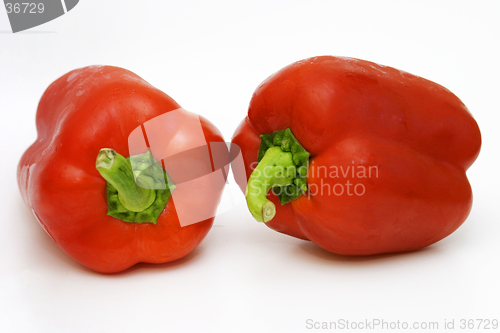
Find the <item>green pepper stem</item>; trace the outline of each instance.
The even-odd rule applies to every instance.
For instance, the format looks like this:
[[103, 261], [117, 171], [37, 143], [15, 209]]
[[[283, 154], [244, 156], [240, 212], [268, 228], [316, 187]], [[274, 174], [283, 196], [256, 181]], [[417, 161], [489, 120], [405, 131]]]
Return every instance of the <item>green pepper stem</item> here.
[[136, 184], [132, 168], [129, 161], [124, 157], [112, 149], [105, 148], [100, 150], [96, 160], [96, 168], [104, 179], [114, 187], [118, 192], [118, 199], [126, 209], [135, 212], [140, 212], [146, 210], [155, 201], [156, 195], [156, 191], [152, 189], [140, 187]]
[[268, 148], [264, 156], [259, 163], [250, 176], [246, 192], [246, 198], [249, 209], [254, 218], [260, 222], [268, 222], [272, 220], [276, 213], [276, 207], [266, 196], [270, 189], [276, 186], [286, 186], [292, 184], [295, 177], [296, 167], [293, 161], [291, 152], [284, 152], [279, 146]]

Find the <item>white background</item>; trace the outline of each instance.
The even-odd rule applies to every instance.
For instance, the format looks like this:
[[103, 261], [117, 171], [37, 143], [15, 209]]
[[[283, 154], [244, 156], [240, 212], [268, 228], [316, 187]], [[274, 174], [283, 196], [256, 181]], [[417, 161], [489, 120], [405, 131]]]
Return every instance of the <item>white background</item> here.
[[[455, 320], [455, 331], [459, 331], [459, 319], [500, 319], [499, 162], [499, 71], [500, 1], [292, 1], [166, 1], [82, 0], [71, 12], [51, 22], [22, 33], [12, 35], [5, 10], [0, 7], [0, 135], [2, 160], [0, 164], [0, 332], [308, 332], [306, 321], [373, 320], [420, 322], [437, 321], [443, 330], [445, 321]], [[474, 193], [474, 207], [466, 223], [450, 237], [423, 250], [405, 254], [350, 258], [327, 253], [310, 243], [281, 235], [254, 221], [243, 204], [216, 217], [215, 226], [197, 250], [183, 260], [163, 265], [138, 265], [118, 275], [101, 275], [84, 268], [60, 250], [39, 226], [19, 195], [15, 172], [21, 154], [36, 139], [35, 114], [39, 98], [50, 83], [72, 69], [93, 64], [107, 64], [128, 68], [171, 96], [186, 109], [204, 115], [219, 127], [228, 141], [244, 116], [254, 88], [265, 78], [287, 64], [311, 56], [328, 54], [356, 57], [399, 68], [438, 82], [453, 91], [470, 109], [482, 129], [483, 145], [479, 159], [468, 172]]]

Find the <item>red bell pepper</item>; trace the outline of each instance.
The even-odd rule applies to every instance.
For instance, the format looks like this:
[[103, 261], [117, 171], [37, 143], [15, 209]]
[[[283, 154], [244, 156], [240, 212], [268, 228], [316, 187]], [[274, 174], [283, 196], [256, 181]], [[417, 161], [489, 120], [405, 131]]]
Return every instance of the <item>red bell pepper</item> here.
[[[213, 171], [212, 162], [208, 154], [209, 143], [219, 142], [225, 144], [218, 129], [205, 119], [183, 110], [174, 100], [133, 73], [121, 68], [105, 66], [92, 66], [70, 72], [52, 83], [41, 98], [36, 117], [38, 139], [24, 154], [18, 166], [18, 183], [24, 200], [45, 230], [63, 250], [82, 264], [96, 271], [109, 273], [121, 271], [139, 262], [164, 263], [186, 256], [202, 241], [211, 227], [223, 185], [213, 183], [209, 177], [198, 177]], [[181, 211], [204, 212], [203, 218], [182, 223], [177, 212]], [[198, 196], [200, 189], [203, 194], [209, 191], [209, 195]], [[163, 160], [167, 155], [173, 158]]]
[[303, 60], [287, 66], [264, 81], [256, 90], [251, 100], [248, 115], [235, 132], [232, 142], [241, 148], [246, 174], [235, 174], [236, 180], [245, 192], [249, 209], [254, 217], [276, 231], [311, 241], [331, 252], [348, 255], [365, 255], [414, 250], [433, 244], [454, 232], [467, 219], [472, 203], [472, 192], [465, 172], [478, 156], [481, 144], [481, 135], [477, 124], [464, 104], [446, 88], [425, 79], [396, 69], [357, 59], [325, 56]]

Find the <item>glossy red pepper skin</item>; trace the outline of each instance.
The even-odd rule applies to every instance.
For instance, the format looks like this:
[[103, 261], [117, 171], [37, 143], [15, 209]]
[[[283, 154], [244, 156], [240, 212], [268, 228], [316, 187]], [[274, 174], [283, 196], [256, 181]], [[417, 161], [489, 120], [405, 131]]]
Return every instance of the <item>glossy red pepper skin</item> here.
[[[481, 135], [477, 124], [464, 104], [446, 88], [425, 79], [396, 69], [357, 59], [323, 56], [299, 61], [284, 68], [266, 79], [256, 90], [251, 100], [248, 115], [234, 134], [232, 142], [240, 147], [246, 168], [246, 175], [234, 175], [243, 191], [256, 162], [260, 141], [259, 135], [289, 128], [301, 144], [311, 155], [307, 181], [310, 192], [283, 206], [271, 191], [267, 197], [276, 205], [277, 213], [267, 226], [277, 231], [296, 237], [310, 240], [328, 251], [348, 255], [365, 255], [415, 250], [432, 244], [451, 234], [466, 220], [472, 205], [472, 192], [465, 172], [478, 156], [481, 144]], [[339, 178], [325, 176], [324, 170], [334, 167], [378, 167], [378, 177], [358, 177], [349, 173]], [[339, 183], [345, 184], [348, 180], [352, 184], [362, 184], [366, 192], [362, 195], [349, 195], [327, 190], [326, 184], [332, 187]]]
[[[156, 223], [127, 223], [107, 215], [106, 182], [96, 169], [96, 157], [101, 148], [112, 148], [124, 157], [129, 155], [128, 137], [131, 132], [146, 121], [180, 107], [174, 100], [133, 73], [121, 68], [106, 66], [92, 66], [73, 71], [61, 77], [49, 86], [39, 104], [36, 119], [38, 139], [23, 155], [18, 168], [18, 183], [24, 200], [45, 230], [64, 251], [82, 264], [98, 272], [112, 273], [121, 271], [139, 262], [154, 263], [165, 263], [186, 256], [203, 240], [213, 223], [213, 217], [184, 227], [180, 226], [174, 203], [170, 199]], [[200, 117], [203, 133], [207, 142], [224, 142], [221, 134], [214, 125]], [[190, 128], [184, 128], [180, 131], [179, 149], [190, 140]], [[206, 201], [215, 212], [218, 199]], [[181, 118], [187, 113], [183, 111], [176, 114]], [[214, 193], [215, 198], [221, 193]]]

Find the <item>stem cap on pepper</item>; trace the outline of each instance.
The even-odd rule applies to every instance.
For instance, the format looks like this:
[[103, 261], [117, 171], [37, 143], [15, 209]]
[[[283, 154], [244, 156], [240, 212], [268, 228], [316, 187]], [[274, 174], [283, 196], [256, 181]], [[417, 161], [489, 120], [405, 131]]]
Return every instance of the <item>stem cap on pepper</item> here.
[[261, 144], [259, 148], [258, 159], [259, 163], [251, 175], [248, 181], [246, 193], [247, 203], [251, 213], [258, 222], [268, 222], [272, 220], [276, 213], [275, 205], [266, 197], [268, 192], [272, 188], [274, 192], [279, 198], [282, 205], [283, 205], [299, 197], [307, 191], [307, 171], [309, 158], [310, 154], [306, 151], [294, 136], [289, 128], [268, 134], [261, 135]]
[[112, 149], [104, 148], [99, 153], [96, 160], [96, 167], [99, 172], [107, 182], [106, 192], [108, 207], [108, 215], [112, 216], [125, 222], [138, 223], [156, 223], [159, 216], [164, 209], [170, 197], [172, 191], [175, 187], [171, 182], [166, 173], [161, 166], [153, 157], [150, 152], [125, 158]]

